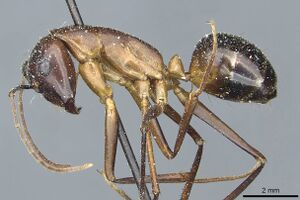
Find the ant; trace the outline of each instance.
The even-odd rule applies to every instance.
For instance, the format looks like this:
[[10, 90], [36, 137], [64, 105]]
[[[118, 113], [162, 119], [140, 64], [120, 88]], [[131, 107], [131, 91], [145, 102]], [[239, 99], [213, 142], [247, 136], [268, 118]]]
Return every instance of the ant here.
[[[24, 64], [22, 69], [23, 75], [28, 84], [23, 79], [20, 85], [8, 92], [12, 102], [16, 91], [20, 90], [19, 103], [19, 115], [17, 115], [16, 107], [13, 102], [13, 111], [16, 126], [27, 149], [36, 160], [49, 170], [59, 172], [72, 172], [79, 171], [92, 167], [91, 163], [75, 166], [55, 163], [49, 160], [41, 153], [33, 142], [27, 129], [23, 110], [22, 97], [22, 89], [32, 89], [41, 94], [51, 103], [61, 107], [71, 114], [79, 114], [80, 110], [75, 104], [77, 76], [72, 59], [73, 56], [79, 63], [79, 74], [105, 107], [105, 159], [103, 175], [108, 183], [137, 184], [140, 190], [140, 199], [146, 199], [146, 183], [152, 182], [153, 199], [158, 199], [160, 191], [158, 183], [169, 183], [186, 182], [180, 199], [188, 199], [194, 183], [202, 183], [226, 181], [247, 178], [224, 199], [229, 200], [234, 199], [244, 191], [257, 176], [265, 165], [266, 159], [264, 155], [250, 145], [197, 99], [203, 91], [221, 99], [239, 102], [246, 102], [266, 103], [277, 95], [276, 74], [267, 58], [255, 45], [240, 37], [225, 33], [217, 33], [215, 23], [209, 22], [212, 34], [206, 36], [199, 41], [192, 55], [189, 71], [185, 72], [181, 59], [178, 55], [174, 55], [166, 66], [159, 51], [147, 43], [134, 36], [109, 28], [88, 26], [75, 22], [75, 25], [52, 30], [50, 34], [41, 39], [34, 48], [28, 60]], [[256, 159], [256, 165], [249, 171], [240, 175], [199, 179], [195, 178], [200, 164], [204, 140], [190, 124], [192, 114], [208, 124]], [[120, 119], [113, 97], [113, 91], [108, 81], [114, 82], [126, 88], [140, 109], [142, 118], [141, 133], [141, 162], [140, 181], [136, 177], [116, 178], [114, 174], [115, 158], [118, 134], [120, 134]], [[166, 158], [173, 159], [178, 154], [187, 132], [198, 147], [190, 172], [157, 174], [155, 164], [152, 142], [152, 136]], [[166, 140], [157, 118], [162, 112], [178, 124], [179, 128], [173, 151]], [[171, 89], [185, 108], [182, 117], [168, 103], [168, 93]], [[184, 90], [180, 85], [181, 81], [190, 82], [198, 88], [189, 92]], [[149, 162], [150, 175], [145, 175], [145, 166], [146, 154]], [[119, 189], [115, 189], [122, 197], [127, 198]]]

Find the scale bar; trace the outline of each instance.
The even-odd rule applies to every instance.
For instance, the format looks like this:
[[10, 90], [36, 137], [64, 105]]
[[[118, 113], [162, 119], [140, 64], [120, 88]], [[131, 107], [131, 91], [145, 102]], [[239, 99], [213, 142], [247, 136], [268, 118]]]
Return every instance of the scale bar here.
[[253, 198], [257, 197], [255, 198], [260, 197], [267, 198], [269, 197], [282, 198], [286, 197], [284, 198], [297, 198], [300, 196], [298, 195], [243, 195], [244, 198]]

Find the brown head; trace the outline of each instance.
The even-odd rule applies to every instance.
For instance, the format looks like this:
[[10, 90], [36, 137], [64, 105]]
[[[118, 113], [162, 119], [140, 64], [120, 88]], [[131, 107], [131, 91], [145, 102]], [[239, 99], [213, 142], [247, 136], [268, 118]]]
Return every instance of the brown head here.
[[79, 114], [80, 108], [75, 107], [76, 83], [76, 74], [75, 70], [74, 65], [67, 49], [62, 41], [56, 38], [51, 35], [48, 35], [40, 40], [33, 50], [27, 63], [23, 67], [23, 73], [25, 77], [29, 83], [36, 92], [40, 93], [50, 102], [58, 106], [62, 107], [68, 112], [74, 114]]

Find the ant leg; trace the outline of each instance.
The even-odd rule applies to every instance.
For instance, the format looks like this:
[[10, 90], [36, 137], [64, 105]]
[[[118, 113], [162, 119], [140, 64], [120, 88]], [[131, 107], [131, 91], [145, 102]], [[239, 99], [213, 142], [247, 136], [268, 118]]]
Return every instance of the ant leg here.
[[[83, 79], [87, 84], [92, 91], [100, 98], [101, 103], [105, 104], [106, 111], [105, 132], [105, 160], [104, 169], [105, 177], [110, 181], [114, 183], [116, 179], [114, 173], [114, 169], [116, 150], [117, 145], [118, 129], [118, 116], [115, 104], [112, 98], [112, 91], [111, 87], [107, 84], [105, 80], [104, 75], [101, 64], [97, 62], [92, 60], [85, 63], [79, 65], [79, 72]], [[142, 184], [140, 184], [140, 188], [142, 188]]]
[[79, 72], [83, 79], [92, 91], [100, 98], [100, 102], [105, 105], [105, 110], [106, 110], [105, 114], [106, 118], [105, 125], [105, 162], [104, 171], [106, 175], [109, 180], [114, 180], [115, 178], [114, 174], [112, 173], [114, 168], [114, 163], [116, 151], [117, 137], [117, 116], [116, 111], [115, 104], [112, 98], [112, 90], [110, 86], [106, 82], [104, 77], [102, 68], [101, 64], [96, 61], [91, 60], [79, 65]]
[[[118, 114], [119, 123], [118, 128], [118, 133], [119, 139], [128, 163], [132, 172], [135, 182], [132, 183], [135, 183], [137, 186], [139, 190], [140, 188], [140, 181], [139, 181], [141, 178], [140, 169], [137, 162], [134, 154], [128, 139], [122, 122]], [[150, 200], [151, 198], [147, 187], [145, 187], [145, 194], [146, 200]], [[113, 182], [118, 182], [119, 179], [117, 179]]]
[[[96, 61], [91, 60], [79, 65], [79, 72], [83, 79], [92, 91], [100, 98], [100, 102], [105, 105], [105, 139], [104, 162], [104, 176], [105, 180], [112, 182], [116, 179], [114, 174], [115, 160], [117, 144], [118, 126], [118, 117], [116, 109], [115, 104], [112, 98], [112, 90], [110, 86], [106, 82], [103, 73], [102, 69], [101, 64]], [[115, 190], [121, 195], [123, 194], [119, 192], [121, 190]]]
[[[185, 176], [183, 176], [183, 173], [175, 173], [170, 176], [169, 177], [168, 173], [166, 179], [171, 182], [172, 182], [173, 177], [179, 175], [179, 176], [183, 182], [184, 180], [186, 183], [183, 189], [182, 196], [181, 194], [181, 199], [188, 199], [190, 192], [194, 182], [195, 177], [197, 173], [200, 163], [202, 155], [203, 149], [203, 140], [195, 130], [189, 125], [186, 128], [186, 130], [194, 140], [196, 144], [197, 146], [198, 144], [198, 149], [195, 156], [192, 166], [191, 171], [188, 173], [184, 173]], [[166, 115], [179, 124], [180, 122], [180, 116], [176, 111], [174, 112], [170, 112], [172, 111], [170, 106], [169, 105], [165, 105], [165, 109], [164, 111]], [[153, 134], [156, 135], [162, 135], [163, 137], [163, 134], [156, 119], [153, 119], [152, 122], [157, 122], [156, 127], [157, 125], [156, 132], [160, 133], [158, 134]], [[173, 155], [175, 158], [180, 148], [179, 146], [176, 153], [176, 148], [174, 151]], [[181, 138], [177, 137], [176, 142], [181, 139], [182, 140], [185, 138]], [[157, 179], [161, 178], [159, 176], [161, 175], [158, 175]], [[153, 128], [152, 131], [153, 133]]]
[[[159, 125], [156, 119], [150, 120], [151, 130], [154, 135], [156, 141], [162, 151], [167, 158], [171, 159], [176, 156], [175, 151], [174, 153], [170, 150], [169, 146], [166, 142], [165, 138], [162, 133]], [[251, 171], [241, 175], [237, 176], [231, 176], [219, 177], [209, 178], [197, 179], [188, 182], [186, 187], [188, 188], [188, 184], [192, 186], [192, 182], [199, 183], [217, 182], [235, 180], [247, 177], [255, 171], [259, 170], [257, 164]], [[162, 174], [157, 176], [159, 183], [171, 183], [184, 182], [192, 179], [189, 173], [171, 173], [169, 174]], [[201, 144], [202, 140], [196, 131], [190, 131], [193, 130], [188, 124], [187, 128], [187, 132], [194, 140], [197, 144]], [[125, 86], [131, 94], [140, 108], [140, 100], [134, 88], [129, 84], [125, 85]], [[168, 106], [165, 107], [166, 111], [165, 114], [169, 113], [168, 116], [178, 123], [182, 120], [177, 112], [177, 118], [171, 117], [175, 115], [174, 111], [171, 112], [167, 111]], [[124, 183], [124, 184], [132, 182], [133, 180], [129, 178], [128, 179], [124, 178], [117, 181], [120, 183]], [[184, 102], [186, 102], [188, 98], [188, 92], [186, 96]], [[150, 181], [147, 175], [145, 181], [148, 182]], [[176, 142], [179, 139], [177, 138]], [[177, 143], [183, 143], [179, 142]]]
[[205, 69], [204, 73], [203, 78], [197, 90], [190, 93], [189, 96], [188, 100], [186, 101], [184, 105], [185, 107], [183, 116], [179, 126], [180, 126], [179, 131], [178, 138], [180, 138], [181, 139], [176, 140], [175, 148], [175, 152], [178, 151], [180, 146], [181, 146], [183, 139], [185, 135], [186, 126], [188, 125], [191, 119], [194, 110], [197, 103], [197, 97], [200, 95], [204, 88], [210, 72], [213, 65], [213, 62], [216, 55], [217, 47], [217, 38], [215, 25], [216, 24], [212, 21], [208, 23], [210, 24], [213, 36], [213, 43], [212, 54], [207, 67]]
[[[189, 188], [192, 184], [192, 182], [203, 183], [225, 181], [240, 179], [248, 176], [251, 173], [250, 172], [237, 176], [233, 176], [209, 178], [197, 179], [192, 181], [193, 178], [190, 173], [174, 173], [158, 175], [157, 177], [159, 182], [169, 183], [173, 183], [182, 182], [188, 181], [186, 188], [190, 189]], [[165, 156], [169, 159], [174, 158], [178, 152], [182, 143], [183, 137], [179, 138], [177, 136], [176, 143], [181, 144], [172, 152], [170, 149], [169, 145], [168, 145], [159, 125], [156, 119], [150, 120], [150, 125], [151, 131], [159, 147]], [[141, 99], [138, 94], [135, 87], [129, 81], [123, 84], [127, 89], [134, 99], [141, 110]], [[193, 130], [191, 126], [187, 123], [187, 132], [194, 140], [196, 144], [201, 145], [203, 144], [203, 140], [195, 130]], [[167, 115], [179, 124], [182, 120], [177, 112], [177, 118], [171, 117], [176, 115], [173, 110], [173, 113]], [[133, 179], [129, 177], [129, 178], [118, 179], [118, 183], [129, 184], [127, 183], [132, 183]], [[150, 177], [146, 176], [146, 182], [149, 182], [149, 178]], [[188, 98], [188, 93], [186, 97], [185, 102], [186, 102]], [[257, 169], [255, 166], [252, 170], [253, 171]], [[168, 109], [168, 106], [164, 107]], [[197, 154], [200, 155], [200, 153]]]
[[179, 124], [179, 130], [175, 145], [174, 152], [176, 154], [177, 154], [181, 146], [183, 141], [186, 134], [187, 127], [190, 122], [193, 112], [198, 101], [197, 98], [200, 95], [204, 88], [210, 72], [213, 64], [214, 59], [216, 54], [217, 46], [217, 38], [215, 24], [213, 21], [209, 22], [211, 26], [213, 37], [213, 45], [212, 54], [209, 62], [207, 67], [205, 69], [204, 75], [199, 87], [197, 90], [190, 93], [187, 101], [185, 101], [184, 106], [184, 113], [182, 118]]
[[[130, 199], [123, 190], [119, 189], [113, 182], [117, 181], [116, 180], [114, 173], [115, 165], [115, 157], [116, 153], [117, 143], [118, 132], [120, 132], [120, 129], [119, 124], [121, 123], [114, 103], [112, 99], [107, 97], [106, 101], [105, 128], [105, 153], [104, 151], [105, 157], [104, 172], [102, 173], [100, 172], [103, 176], [105, 180], [111, 187], [113, 189], [122, 196], [122, 198], [126, 199]], [[149, 200], [150, 200], [150, 198], [149, 194], [145, 194]], [[141, 183], [137, 185], [140, 189], [142, 183]], [[133, 174], [136, 179], [135, 175], [137, 174]]]
[[[176, 173], [158, 174], [158, 179], [159, 183], [178, 183], [185, 182], [189, 177], [190, 173], [188, 172], [182, 172], [180, 173]], [[259, 166], [256, 165], [251, 171], [237, 176], [225, 176], [221, 177], [205, 178], [196, 179], [195, 178], [194, 183], [208, 183], [212, 182], [231, 181], [236, 180], [248, 177], [251, 173], [259, 167]], [[181, 117], [170, 105], [166, 105], [164, 112], [164, 113], [176, 123], [179, 124], [180, 120], [181, 122]], [[192, 137], [196, 144], [200, 144], [204, 142], [200, 137], [198, 133], [190, 126], [189, 126], [187, 130], [187, 133]], [[132, 177], [128, 177], [126, 178], [118, 179], [118, 183], [126, 184], [130, 184], [134, 183], [134, 179], [130, 178]], [[160, 126], [158, 122], [156, 122], [156, 126], [158, 126], [158, 128], [155, 132], [160, 132], [160, 134], [155, 133], [158, 135], [162, 134]], [[145, 176], [145, 180], [148, 184], [150, 181], [150, 176]]]
[[[190, 173], [188, 172], [184, 172], [180, 173], [158, 174], [158, 181], [161, 183], [174, 183], [185, 182], [187, 179]], [[155, 140], [157, 141], [161, 140], [160, 137], [164, 137], [164, 135], [158, 122], [157, 119], [152, 119], [151, 122], [152, 128], [151, 126], [151, 131], [154, 136]], [[204, 142], [203, 140], [196, 131], [197, 130], [193, 129], [189, 124], [187, 131], [187, 133], [191, 136], [195, 143], [201, 146], [205, 143]], [[165, 111], [166, 115], [172, 119], [175, 123], [179, 124], [179, 123], [181, 119], [180, 115], [173, 109], [168, 105], [166, 105]], [[118, 179], [118, 183], [126, 184], [130, 184], [134, 183], [134, 179], [130, 177], [126, 178]], [[163, 148], [169, 148], [168, 144], [167, 143], [159, 142], [163, 144]], [[150, 182], [150, 176], [146, 176], [146, 183]], [[203, 182], [207, 179], [203, 180], [201, 179], [202, 183]], [[168, 158], [171, 159], [173, 158]]]
[[[25, 144], [26, 148], [30, 154], [34, 157], [34, 159], [44, 167], [50, 171], [59, 172], [75, 172], [87, 169], [93, 166], [93, 164], [89, 163], [83, 165], [77, 166], [73, 166], [66, 164], [60, 164], [53, 162], [48, 159], [40, 152], [38, 148], [33, 141], [28, 130], [27, 125], [25, 118], [23, 104], [23, 90], [26, 89], [31, 89], [31, 87], [32, 86], [24, 85], [24, 79], [22, 79], [21, 84], [21, 85], [13, 89], [9, 92], [9, 97], [12, 105], [12, 109], [14, 120], [15, 125], [19, 132], [21, 137], [22, 142]], [[15, 94], [18, 90], [19, 91], [18, 106], [18, 110], [16, 105], [15, 104], [14, 98]]]
[[[194, 179], [198, 169], [202, 153], [202, 149], [203, 141], [199, 135], [200, 139], [196, 142], [199, 147], [190, 174], [189, 178], [188, 178], [183, 191], [182, 196], [183, 199], [188, 199], [189, 194], [193, 184]], [[142, 126], [147, 127], [145, 128], [150, 127], [150, 129], [153, 133], [156, 138], [157, 135], [156, 141], [160, 140], [160, 143], [166, 151], [170, 149], [167, 143], [165, 143], [165, 139], [160, 129], [160, 127], [155, 124], [156, 120], [147, 118], [146, 119], [142, 125]], [[130, 85], [127, 85], [126, 87], [132, 95], [136, 101], [136, 102], [144, 114], [149, 104], [148, 100], [145, 98], [141, 98], [141, 92], [139, 91], [134, 90], [136, 89], [130, 87]], [[169, 152], [170, 156], [171, 159], [175, 157], [180, 149], [181, 146], [184, 139], [184, 134], [189, 126], [188, 122], [186, 125], [185, 129], [182, 129], [181, 126], [180, 126], [178, 135], [176, 141], [174, 152]], [[160, 95], [165, 93], [161, 92], [160, 92], [158, 97], [160, 99], [162, 95]], [[155, 177], [151, 177], [151, 178], [155, 178], [157, 179], [156, 175]]]
[[166, 81], [164, 80], [154, 80], [152, 84], [156, 94], [151, 96], [155, 104], [150, 106], [146, 111], [144, 115], [143, 122], [144, 123], [148, 123], [149, 121], [150, 120], [156, 118], [163, 112], [164, 108], [164, 107], [167, 103], [167, 88]]
[[150, 131], [149, 130], [146, 134], [146, 137], [147, 153], [149, 165], [150, 174], [152, 187], [153, 199], [154, 200], [158, 199], [160, 191], [158, 179], [157, 175], [154, 155], [153, 150], [152, 140]]
[[[161, 174], [157, 175], [158, 183], [175, 183], [184, 182], [190, 179], [190, 172], [185, 172], [181, 173], [177, 173]], [[244, 178], [252, 174], [257, 174], [253, 172], [259, 171], [259, 164], [257, 164], [252, 170], [244, 174], [236, 176], [229, 176], [209, 178], [195, 179], [193, 183], [207, 183], [211, 182], [230, 181], [239, 179]], [[164, 143], [165, 141], [163, 134], [159, 125], [156, 119], [151, 120], [152, 129], [151, 127], [152, 132], [155, 136], [157, 143], [161, 145], [160, 148], [165, 150], [162, 152], [168, 152], [169, 147], [167, 143]], [[167, 104], [164, 112], [174, 121], [178, 124], [181, 120], [180, 115], [171, 107]], [[203, 141], [197, 132], [190, 126], [188, 126], [187, 133], [192, 137], [196, 144], [203, 144]], [[127, 177], [129, 178], [118, 179], [118, 183], [127, 184], [134, 183], [134, 179]], [[131, 88], [130, 93], [133, 95], [134, 99], [139, 100], [135, 94], [133, 88]], [[152, 177], [150, 176], [145, 176], [145, 182], [150, 182]], [[188, 97], [188, 93], [186, 93], [186, 100]], [[194, 169], [196, 169], [196, 165], [193, 165]], [[233, 198], [235, 197], [228, 197], [228, 199]], [[172, 155], [170, 151], [168, 155]], [[198, 156], [194, 159], [196, 160]], [[137, 101], [137, 103], [139, 102], [141, 101]]]
[[[168, 145], [164, 147], [164, 144], [167, 144], [165, 139], [161, 134], [160, 137], [161, 141], [157, 142], [162, 151], [166, 157], [170, 159], [174, 158], [180, 149], [186, 133], [187, 128], [191, 119], [194, 109], [197, 103], [197, 96], [200, 95], [204, 87], [209, 74], [212, 67], [213, 61], [216, 54], [217, 44], [217, 38], [215, 26], [214, 22], [210, 22], [211, 27], [213, 35], [213, 48], [211, 58], [207, 67], [204, 74], [202, 82], [199, 88], [195, 91], [190, 93], [189, 100], [185, 102], [185, 110], [183, 116], [179, 125], [179, 129], [173, 153], [168, 146]], [[152, 99], [157, 103], [155, 107], [148, 109], [143, 120], [143, 124], [145, 122], [151, 121], [151, 119], [155, 118], [162, 112], [164, 107], [167, 103], [166, 101], [167, 97], [166, 84], [163, 80], [155, 80], [156, 97]], [[179, 74], [181, 70], [177, 68], [183, 68], [180, 61], [179, 57], [175, 57], [171, 59], [170, 63], [169, 70], [174, 71], [172, 75]], [[133, 86], [129, 84], [123, 86], [125, 86], [132, 96], [140, 108], [141, 110], [141, 98], [138, 91]]]
[[[184, 199], [188, 199], [197, 173], [199, 168], [200, 162], [202, 157], [203, 147], [204, 142], [202, 138], [199, 135], [192, 127], [188, 126], [187, 126], [185, 131], [192, 133], [192, 135], [191, 135], [195, 142], [198, 146], [198, 149], [196, 155], [194, 159], [190, 173], [186, 180], [186, 182], [184, 188], [182, 192], [181, 198]], [[165, 108], [165, 114], [180, 125], [180, 124], [182, 120], [177, 120], [181, 118], [180, 117], [176, 111], [172, 109], [172, 107], [168, 105]], [[178, 142], [177, 141], [180, 140], [179, 135], [180, 134], [178, 134], [175, 146]], [[175, 148], [174, 153], [176, 153], [176, 149]], [[181, 138], [182, 140], [185, 138]], [[179, 146], [178, 150], [179, 152], [179, 148], [180, 148]], [[177, 119], [176, 117], [177, 115]]]
[[115, 168], [115, 160], [117, 144], [118, 123], [118, 120], [114, 101], [110, 98], [107, 98], [105, 104], [105, 148], [104, 152], [105, 158], [104, 171], [107, 178], [107, 179], [112, 181], [115, 180], [114, 170]]
[[[206, 66], [205, 70], [202, 82], [201, 82], [199, 87], [195, 92], [191, 92], [189, 99], [185, 104], [184, 113], [182, 118], [179, 124], [179, 130], [176, 141], [174, 149], [174, 153], [175, 155], [179, 152], [180, 148], [182, 145], [184, 138], [186, 134], [186, 131], [191, 119], [193, 111], [195, 108], [197, 102], [197, 98], [201, 93], [202, 92], [208, 78], [210, 72], [213, 65], [213, 62], [216, 55], [217, 45], [217, 37], [216, 33], [215, 24], [214, 22], [210, 22], [211, 27], [213, 36], [213, 45], [212, 54], [209, 62], [207, 68]], [[191, 174], [184, 187], [184, 189], [182, 193], [182, 199], [188, 199], [197, 172], [200, 162], [202, 151], [199, 146], [199, 148], [197, 154], [198, 156], [198, 152], [200, 154], [199, 159], [198, 161], [196, 158], [192, 166], [191, 173]]]
[[[132, 91], [136, 92], [136, 101], [140, 101], [140, 110], [147, 112], [149, 103], [148, 100], [146, 102], [146, 98], [149, 94], [148, 93], [149, 85], [150, 85], [148, 81], [137, 81], [133, 82], [121, 76], [112, 69], [109, 68], [105, 70], [105, 77], [109, 80], [117, 83], [121, 85], [126, 87], [127, 89], [131, 88]], [[147, 127], [146, 123], [142, 123], [141, 130], [143, 134], [142, 137], [144, 136], [144, 130], [146, 133], [146, 142], [144, 138], [142, 138], [142, 147], [141, 152], [143, 156], [146, 148], [147, 153], [149, 166], [150, 170], [152, 184], [152, 188], [154, 199], [157, 199], [159, 194], [159, 188], [156, 175], [155, 163], [154, 159], [152, 143], [151, 136], [147, 130], [146, 131]], [[135, 179], [139, 186], [140, 189], [140, 180], [142, 180], [142, 183], [145, 185], [143, 182], [144, 178], [141, 177], [140, 170], [136, 162], [135, 161], [135, 166], [130, 166], [133, 173], [137, 173], [136, 177]], [[123, 124], [119, 124], [120, 128], [124, 131]], [[142, 108], [142, 102], [143, 97], [145, 99]], [[118, 179], [114, 182], [119, 182], [120, 179]], [[142, 166], [142, 172], [144, 167], [146, 165]], [[119, 131], [119, 135], [121, 135], [120, 130]], [[142, 163], [146, 163], [143, 160]], [[142, 155], [142, 159], [145, 160], [143, 157]], [[126, 156], [128, 154], [126, 151]], [[139, 91], [138, 93], [137, 88]], [[145, 114], [142, 115], [145, 116]], [[142, 176], [145, 177], [145, 175]], [[148, 117], [143, 117], [146, 118]], [[139, 192], [142, 193], [144, 192]]]
[[[226, 124], [212, 112], [207, 108], [199, 101], [198, 101], [193, 112], [194, 115], [208, 124], [219, 132], [232, 142], [245, 151], [251, 155], [256, 159], [256, 165], [248, 172], [243, 175], [249, 175], [247, 179], [242, 182], [235, 190], [228, 195], [225, 199], [228, 200], [234, 199], [248, 187], [251, 182], [255, 179], [262, 169], [266, 163], [266, 159], [263, 154], [256, 149], [251, 146]], [[190, 94], [183, 89], [177, 86], [174, 91], [177, 96], [183, 105], [186, 101], [188, 101], [188, 95]]]
[[[179, 151], [181, 147], [187, 131], [189, 124], [192, 115], [191, 114], [194, 108], [194, 107], [193, 103], [196, 101], [192, 101], [187, 103], [185, 107], [185, 111], [181, 120], [179, 123], [179, 129], [175, 144], [175, 145], [173, 153], [173, 157], [175, 157]], [[183, 189], [183, 191], [181, 197], [183, 199], [188, 199], [193, 185], [193, 183], [199, 167], [202, 155], [203, 147], [203, 141], [201, 138], [195, 143], [198, 145], [198, 149], [191, 169], [190, 174]], [[158, 102], [158, 106], [160, 103], [164, 109], [165, 108], [167, 104], [166, 100], [167, 98], [166, 93], [167, 95], [165, 82], [163, 81], [158, 80], [156, 83], [156, 102]], [[199, 142], [201, 143], [196, 143]]]
[[145, 199], [145, 185], [146, 187], [145, 178], [145, 168], [146, 152], [146, 131], [145, 133], [142, 129], [141, 133], [142, 131], [141, 140], [141, 170], [140, 189], [140, 199], [143, 200]]
[[141, 172], [140, 193], [140, 198], [144, 200], [145, 186], [145, 170], [146, 148], [147, 150], [148, 160], [150, 168], [151, 179], [152, 183], [152, 189], [154, 197], [154, 199], [157, 199], [159, 194], [159, 188], [157, 184], [157, 179], [153, 150], [151, 139], [151, 135], [149, 127], [149, 121], [147, 120], [147, 116], [146, 116], [149, 110], [149, 101], [148, 99], [149, 95], [150, 81], [149, 81], [138, 80], [134, 83], [137, 89], [139, 98], [141, 99], [140, 106], [141, 104], [140, 109], [142, 113], [143, 119], [143, 121], [141, 127], [142, 136], [141, 143]]
[[[118, 183], [119, 179], [115, 178], [114, 174], [115, 158], [117, 146], [117, 142], [116, 138], [117, 136], [121, 137], [125, 135], [126, 136], [125, 130], [116, 108], [115, 105], [111, 112], [106, 111], [105, 130], [105, 158], [104, 171], [99, 172], [104, 178], [104, 179], [110, 187], [118, 193], [125, 199], [130, 199], [123, 190], [122, 190], [117, 186], [113, 183]], [[134, 180], [133, 184], [137, 184], [138, 188], [140, 188], [140, 182], [139, 180], [141, 176], [139, 167], [137, 163], [128, 140], [125, 147], [124, 142], [120, 144], [122, 144], [123, 150], [130, 166], [131, 172], [132, 170]], [[145, 199], [150, 200], [151, 198], [149, 192], [147, 188], [145, 188]], [[127, 140], [127, 137], [121, 141]]]

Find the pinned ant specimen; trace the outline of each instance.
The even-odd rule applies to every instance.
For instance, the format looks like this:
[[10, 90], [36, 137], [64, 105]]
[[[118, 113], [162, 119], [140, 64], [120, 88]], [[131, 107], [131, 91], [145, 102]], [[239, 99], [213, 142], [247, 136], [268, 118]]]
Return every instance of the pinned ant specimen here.
[[[161, 53], [149, 44], [128, 34], [108, 28], [78, 25], [52, 30], [49, 35], [41, 39], [33, 50], [29, 59], [23, 66], [23, 74], [29, 85], [23, 83], [8, 93], [12, 100], [16, 91], [24, 89], [33, 89], [44, 96], [46, 100], [58, 106], [62, 107], [71, 114], [79, 114], [80, 109], [75, 105], [76, 85], [76, 72], [71, 57], [72, 55], [79, 63], [79, 73], [88, 86], [99, 98], [101, 103], [105, 105], [105, 153], [104, 175], [107, 181], [125, 184], [133, 184], [137, 181], [132, 177], [117, 179], [114, 174], [115, 156], [116, 152], [119, 123], [118, 115], [113, 97], [113, 91], [108, 81], [115, 82], [127, 89], [140, 109], [142, 117], [141, 164], [140, 198], [145, 199], [145, 183], [152, 182], [153, 199], [158, 199], [160, 191], [158, 183], [171, 183], [186, 182], [180, 199], [188, 199], [193, 183], [203, 183], [225, 181], [247, 178], [224, 199], [234, 199], [245, 190], [261, 171], [265, 163], [265, 157], [257, 150], [251, 146], [200, 102], [197, 98], [203, 91], [223, 99], [240, 102], [250, 102], [265, 103], [276, 96], [276, 75], [270, 63], [257, 47], [240, 37], [216, 32], [214, 23], [211, 21], [212, 34], [204, 37], [197, 45], [192, 57], [189, 72], [184, 72], [183, 65], [178, 55], [173, 56], [169, 62], [168, 67], [164, 64]], [[195, 178], [200, 164], [203, 146], [203, 138], [189, 125], [192, 115], [204, 121], [242, 149], [254, 157], [257, 163], [251, 170], [241, 175], [198, 179]], [[187, 132], [198, 147], [190, 172], [162, 174], [157, 174], [156, 170], [152, 144], [152, 135], [163, 154], [169, 159], [173, 159], [179, 151]], [[86, 164], [79, 166], [60, 164], [50, 161], [39, 151], [29, 135], [24, 117], [21, 94], [19, 100], [19, 121], [16, 111], [16, 107], [13, 103], [16, 126], [20, 129], [22, 139], [28, 150], [38, 162], [48, 169], [57, 172], [71, 172], [83, 170], [89, 168], [92, 164]], [[180, 126], [173, 151], [170, 147], [165, 138], [157, 118], [163, 112]], [[184, 113], [182, 117], [168, 104], [168, 90], [172, 90], [184, 106]], [[180, 81], [190, 81], [198, 87], [195, 91], [187, 92], [180, 85]], [[145, 176], [145, 169], [146, 151], [149, 162], [150, 175]]]

